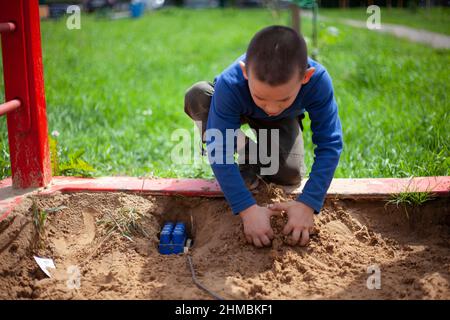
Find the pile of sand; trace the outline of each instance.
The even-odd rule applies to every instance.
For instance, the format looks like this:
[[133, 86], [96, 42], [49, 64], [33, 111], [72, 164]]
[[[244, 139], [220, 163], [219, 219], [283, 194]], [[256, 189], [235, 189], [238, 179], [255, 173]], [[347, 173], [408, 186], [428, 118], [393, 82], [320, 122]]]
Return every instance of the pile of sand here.
[[[380, 203], [353, 203], [336, 201], [328, 203], [316, 220], [317, 233], [306, 248], [288, 246], [281, 232], [284, 222], [282, 217], [274, 218], [272, 222], [276, 235], [271, 247], [258, 249], [246, 244], [240, 217], [232, 215], [224, 199], [209, 199], [136, 195], [121, 193], [86, 193], [64, 194], [57, 193], [51, 196], [39, 196], [28, 199], [0, 224], [0, 298], [67, 299], [211, 299], [209, 295], [194, 286], [186, 260], [186, 255], [160, 255], [157, 250], [159, 228], [166, 220], [182, 220], [187, 223], [190, 236], [195, 239], [191, 254], [199, 281], [226, 299], [302, 299], [331, 298], [450, 299], [450, 244], [448, 199], [430, 202], [427, 206], [406, 211]], [[127, 238], [118, 229], [111, 231], [104, 222], [128, 211], [133, 210], [140, 216], [137, 222], [144, 231]], [[287, 198], [281, 190], [263, 185], [256, 196], [260, 205], [280, 201]], [[39, 209], [58, 209], [50, 213], [40, 240], [33, 222], [32, 201]], [[54, 259], [56, 267], [50, 279], [41, 271], [34, 260], [33, 255]], [[380, 270], [381, 289], [369, 289], [366, 284], [372, 275], [368, 270]]]

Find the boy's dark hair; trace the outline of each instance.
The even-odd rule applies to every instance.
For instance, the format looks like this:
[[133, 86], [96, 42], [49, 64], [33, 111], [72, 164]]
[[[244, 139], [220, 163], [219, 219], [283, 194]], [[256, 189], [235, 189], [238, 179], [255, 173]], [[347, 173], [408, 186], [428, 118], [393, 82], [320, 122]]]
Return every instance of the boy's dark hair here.
[[290, 80], [296, 71], [299, 73], [299, 77], [303, 77], [307, 67], [307, 47], [304, 38], [291, 28], [283, 26], [269, 26], [257, 32], [250, 42], [247, 50], [246, 59], [246, 68], [248, 73], [252, 72], [261, 81], [273, 86], [284, 84]]

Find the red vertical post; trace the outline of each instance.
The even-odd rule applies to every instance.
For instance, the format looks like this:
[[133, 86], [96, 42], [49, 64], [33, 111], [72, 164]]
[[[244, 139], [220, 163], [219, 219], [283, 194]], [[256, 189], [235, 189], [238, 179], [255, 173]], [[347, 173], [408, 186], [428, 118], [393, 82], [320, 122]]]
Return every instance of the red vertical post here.
[[51, 169], [48, 142], [48, 134], [43, 75], [42, 52], [41, 43], [39, 9], [38, 0], [0, 0], [0, 23], [11, 22], [16, 26], [12, 32], [1, 32], [4, 80], [5, 88], [5, 101], [20, 100], [20, 107], [8, 113], [7, 118], [8, 134], [13, 184], [14, 188], [24, 188], [45, 186], [51, 181]]

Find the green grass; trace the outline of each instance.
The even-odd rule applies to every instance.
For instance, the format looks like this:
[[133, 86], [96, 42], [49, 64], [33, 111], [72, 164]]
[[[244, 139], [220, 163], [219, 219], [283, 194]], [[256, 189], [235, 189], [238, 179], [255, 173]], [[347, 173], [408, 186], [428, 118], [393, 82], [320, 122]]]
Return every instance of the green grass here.
[[433, 199], [435, 195], [431, 191], [433, 186], [429, 186], [426, 191], [417, 191], [418, 189], [416, 185], [414, 184], [414, 180], [411, 179], [408, 184], [403, 191], [395, 194], [392, 194], [390, 198], [387, 202], [386, 205], [393, 204], [397, 206], [397, 207], [401, 205], [416, 206], [420, 206], [424, 204], [424, 203]]
[[432, 199], [433, 199], [433, 197], [431, 193], [427, 192], [412, 192], [406, 191], [404, 192], [392, 195], [391, 199], [387, 201], [387, 204], [394, 204], [397, 206], [404, 205], [419, 206]]
[[[101, 20], [82, 15], [82, 30], [66, 30], [64, 21], [44, 21], [42, 26], [45, 78], [49, 131], [59, 130], [58, 142], [66, 155], [84, 149], [84, 159], [96, 168], [96, 175], [151, 175], [167, 177], [212, 177], [209, 165], [174, 165], [169, 158], [175, 142], [170, 140], [171, 133], [178, 128], [187, 128], [194, 134], [194, 127], [183, 111], [184, 93], [193, 83], [202, 80], [211, 80], [243, 52], [253, 34], [265, 25], [287, 23], [289, 14], [285, 13], [277, 21], [266, 10], [189, 10], [171, 9], [151, 13], [138, 20]], [[345, 147], [336, 177], [393, 177], [448, 175], [450, 170], [448, 116], [450, 84], [449, 77], [450, 51], [437, 50], [386, 35], [336, 24], [339, 29], [339, 36], [328, 35], [327, 28], [331, 23], [322, 23], [319, 37], [320, 49], [319, 61], [326, 66], [332, 76], [344, 132]], [[0, 118], [0, 177], [8, 175], [6, 120]], [[314, 159], [308, 120], [306, 121], [305, 135], [306, 163], [309, 169]], [[305, 35], [310, 35], [310, 24], [305, 18]]]
[[[381, 23], [398, 24], [408, 26], [413, 28], [422, 29], [439, 33], [450, 35], [450, 8], [437, 7], [430, 9], [420, 8], [415, 11], [408, 9], [403, 9], [393, 8], [389, 9], [385, 7], [381, 7]], [[366, 13], [366, 7], [360, 7], [362, 8], [340, 9], [320, 9], [320, 15], [332, 18], [338, 18], [353, 19], [366, 21], [370, 14]]]

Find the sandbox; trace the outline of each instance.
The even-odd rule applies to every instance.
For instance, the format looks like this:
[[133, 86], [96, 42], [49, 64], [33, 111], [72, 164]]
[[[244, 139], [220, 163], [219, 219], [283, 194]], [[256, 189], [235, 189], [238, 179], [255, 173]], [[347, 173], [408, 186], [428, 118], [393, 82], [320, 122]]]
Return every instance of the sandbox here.
[[[0, 299], [214, 299], [194, 285], [187, 262], [187, 254], [191, 256], [198, 280], [211, 290], [225, 299], [450, 299], [450, 221], [448, 197], [431, 200], [419, 207], [396, 206], [382, 201], [327, 200], [325, 207], [316, 219], [316, 233], [307, 247], [289, 246], [281, 233], [284, 217], [274, 217], [272, 223], [276, 236], [271, 247], [259, 249], [246, 243], [240, 217], [232, 215], [224, 199], [154, 195], [118, 192], [98, 193], [56, 193], [44, 195], [32, 195], [24, 199], [0, 224]], [[157, 248], [159, 232], [163, 223], [170, 220], [180, 220], [186, 222], [189, 235], [194, 241], [189, 253], [176, 255], [160, 255]], [[129, 237], [105, 222], [128, 212], [135, 212], [140, 230]], [[292, 198], [280, 189], [264, 185], [255, 196], [261, 205]], [[47, 277], [35, 262], [33, 256], [52, 258], [57, 269], [50, 269], [52, 277]], [[33, 220], [37, 209], [48, 213], [43, 230], [39, 233]], [[78, 285], [73, 286], [74, 267], [80, 274]], [[378, 271], [379, 283], [374, 287], [370, 277], [375, 275]]]

